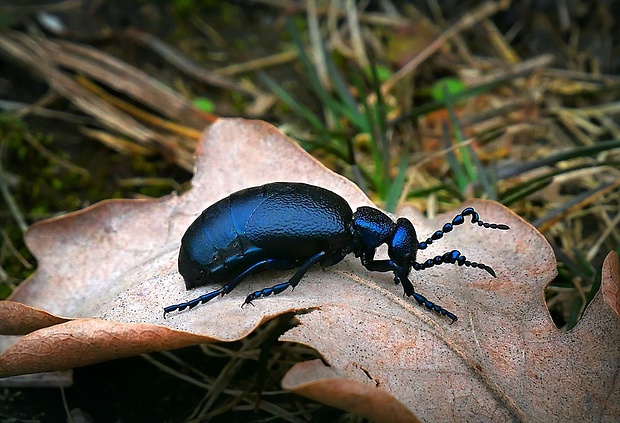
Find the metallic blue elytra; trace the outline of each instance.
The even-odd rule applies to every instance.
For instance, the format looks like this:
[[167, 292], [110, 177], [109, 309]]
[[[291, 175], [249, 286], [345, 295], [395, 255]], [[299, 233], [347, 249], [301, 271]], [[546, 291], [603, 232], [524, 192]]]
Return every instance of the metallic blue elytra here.
[[[408, 276], [412, 269], [418, 271], [446, 263], [486, 270], [495, 278], [493, 268], [483, 264], [469, 261], [456, 249], [420, 263], [416, 261], [417, 252], [424, 249], [464, 222], [466, 216], [471, 216], [471, 222], [485, 228], [507, 230], [507, 225], [482, 222], [474, 208], [468, 207], [423, 242], [419, 242], [413, 225], [407, 218], [400, 218], [395, 222], [379, 209], [363, 206], [354, 212], [342, 197], [326, 189], [302, 183], [276, 182], [238, 191], [208, 207], [189, 227], [183, 236], [178, 261], [178, 267], [188, 289], [207, 284], [222, 284], [221, 288], [186, 302], [164, 307], [164, 317], [172, 311], [189, 309], [230, 292], [248, 276], [270, 269], [298, 269], [289, 280], [249, 294], [242, 305], [249, 304], [259, 298], [278, 294], [290, 287], [295, 288], [309, 268], [318, 263], [325, 267], [336, 264], [352, 252], [367, 270], [381, 272], [393, 272], [395, 284], [402, 284], [405, 294], [427, 308], [456, 321], [457, 316], [416, 293]], [[389, 259], [374, 260], [376, 248], [387, 243]]]

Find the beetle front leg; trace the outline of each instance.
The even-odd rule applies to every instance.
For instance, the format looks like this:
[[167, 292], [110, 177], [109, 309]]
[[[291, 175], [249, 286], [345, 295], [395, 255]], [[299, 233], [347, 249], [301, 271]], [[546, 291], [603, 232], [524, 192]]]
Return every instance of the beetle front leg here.
[[452, 321], [450, 324], [454, 323], [458, 318], [456, 315], [448, 311], [442, 307], [428, 300], [423, 296], [417, 293], [413, 292], [410, 296], [412, 296], [417, 301], [419, 305], [424, 305], [427, 309], [432, 310], [451, 319]]
[[411, 282], [409, 281], [408, 276], [408, 272], [404, 272], [401, 268], [399, 272], [395, 272], [395, 280], [398, 279], [402, 283], [405, 295], [409, 297], [413, 297], [419, 305], [425, 306], [428, 309], [436, 312], [441, 315], [448, 317], [452, 320], [451, 324], [458, 320], [457, 316], [440, 306], [426, 299], [423, 295], [416, 293]]
[[359, 254], [360, 260], [362, 265], [369, 271], [382, 272], [396, 271], [395, 265], [392, 260], [374, 260], [375, 249], [366, 249]]
[[[394, 280], [395, 284], [399, 284], [403, 278], [408, 282], [407, 275], [408, 271], [405, 271], [392, 260], [385, 259], [381, 260], [374, 260], [375, 249], [367, 249], [360, 254], [360, 259], [362, 264], [367, 270], [377, 272], [394, 272]], [[411, 291], [413, 291], [413, 287], [411, 287]]]
[[[394, 271], [394, 280], [396, 284], [402, 283], [405, 295], [409, 297], [413, 297], [419, 305], [425, 306], [425, 307], [451, 319], [452, 321], [450, 324], [454, 323], [459, 317], [440, 306], [426, 299], [423, 295], [416, 293], [411, 282], [408, 278], [409, 269], [404, 269], [396, 264], [391, 260], [372, 260], [365, 262], [362, 259], [362, 264], [370, 271], [386, 272], [390, 271]], [[374, 256], [374, 250], [370, 256]], [[363, 254], [361, 258], [365, 258]]]
[[363, 265], [366, 269], [370, 271], [379, 272], [388, 272], [392, 271], [394, 274], [394, 282], [398, 285], [403, 280], [408, 280], [407, 278], [402, 276], [403, 272], [402, 272], [400, 267], [395, 264], [392, 260], [374, 260]]
[[296, 267], [295, 263], [291, 261], [278, 259], [267, 259], [254, 264], [239, 274], [221, 288], [185, 302], [165, 307], [164, 310], [164, 319], [168, 313], [178, 310], [181, 311], [187, 308], [191, 309], [202, 303], [206, 303], [220, 295], [224, 295], [229, 293], [241, 282], [250, 275], [265, 269], [290, 269]]

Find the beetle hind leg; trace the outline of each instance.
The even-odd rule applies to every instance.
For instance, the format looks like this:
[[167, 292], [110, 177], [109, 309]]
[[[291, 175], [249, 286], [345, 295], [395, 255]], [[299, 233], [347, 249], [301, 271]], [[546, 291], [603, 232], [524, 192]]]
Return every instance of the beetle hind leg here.
[[226, 286], [219, 289], [208, 293], [196, 298], [183, 303], [181, 303], [174, 305], [168, 306], [164, 308], [164, 319], [168, 313], [178, 310], [182, 311], [187, 308], [187, 309], [191, 309], [197, 306], [198, 304], [207, 302], [221, 294], [222, 296], [225, 292]]
[[220, 289], [210, 292], [188, 301], [174, 305], [168, 306], [164, 308], [164, 319], [168, 313], [176, 310], [181, 311], [193, 308], [199, 304], [208, 302], [219, 295], [224, 295], [229, 293], [242, 281], [250, 275], [266, 269], [289, 269], [295, 267], [295, 263], [291, 261], [278, 259], [266, 259], [251, 266], [238, 275]]
[[313, 256], [303, 263], [292, 277], [286, 282], [275, 285], [252, 293], [247, 296], [242, 306], [248, 304], [252, 304], [252, 301], [262, 297], [279, 294], [285, 290], [290, 286], [294, 289], [297, 286], [304, 274], [308, 271], [310, 267], [318, 262], [326, 255], [326, 251], [321, 251]]

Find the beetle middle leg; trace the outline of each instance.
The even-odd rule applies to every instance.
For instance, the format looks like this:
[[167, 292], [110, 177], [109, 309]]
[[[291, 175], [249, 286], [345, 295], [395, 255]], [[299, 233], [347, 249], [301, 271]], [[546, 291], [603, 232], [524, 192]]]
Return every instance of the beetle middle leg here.
[[296, 267], [296, 265], [293, 261], [278, 259], [266, 259], [254, 264], [242, 272], [221, 288], [198, 297], [183, 303], [164, 307], [164, 319], [168, 313], [178, 310], [181, 311], [187, 308], [191, 309], [199, 304], [208, 302], [219, 295], [224, 295], [230, 293], [239, 283], [252, 274], [265, 269], [290, 269]]
[[249, 294], [242, 305], [251, 304], [253, 300], [270, 295], [275, 295], [280, 293], [290, 286], [294, 289], [298, 284], [303, 276], [309, 269], [313, 265], [320, 261], [326, 254], [326, 251], [321, 251], [313, 256], [303, 263], [292, 277], [286, 282], [275, 285]]

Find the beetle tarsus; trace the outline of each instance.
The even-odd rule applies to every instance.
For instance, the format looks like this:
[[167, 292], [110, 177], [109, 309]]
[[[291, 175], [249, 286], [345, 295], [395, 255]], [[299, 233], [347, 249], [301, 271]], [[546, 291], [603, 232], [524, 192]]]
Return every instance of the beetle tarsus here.
[[451, 319], [452, 321], [450, 324], [454, 323], [458, 318], [456, 315], [448, 311], [442, 307], [428, 300], [423, 296], [417, 293], [411, 294], [418, 303], [419, 304], [424, 306], [428, 309], [436, 312], [441, 315], [445, 316]]

